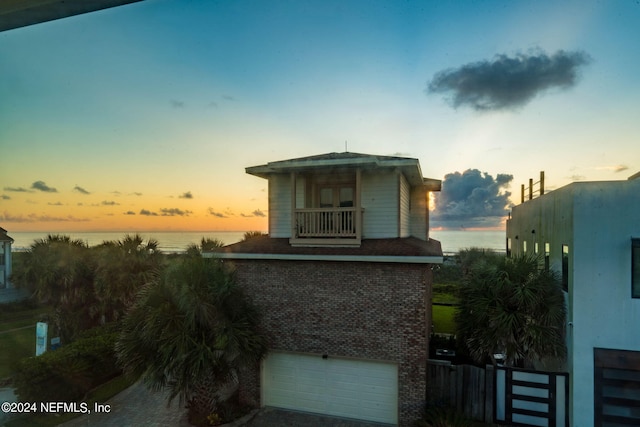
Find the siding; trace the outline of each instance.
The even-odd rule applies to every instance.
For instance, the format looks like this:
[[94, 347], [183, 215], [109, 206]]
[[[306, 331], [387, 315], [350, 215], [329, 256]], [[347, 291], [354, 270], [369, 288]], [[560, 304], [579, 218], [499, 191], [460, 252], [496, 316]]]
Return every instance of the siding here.
[[399, 175], [399, 191], [400, 189], [399, 205], [400, 213], [399, 217], [400, 223], [399, 225], [400, 237], [410, 237], [410, 188], [409, 184], [404, 175]]
[[275, 174], [270, 177], [269, 182], [269, 236], [276, 238], [286, 238], [291, 237], [291, 200], [290, 175], [277, 175]]
[[363, 238], [394, 238], [398, 237], [398, 199], [399, 201], [397, 175], [394, 173], [378, 173], [373, 174], [367, 173], [362, 173], [362, 189], [361, 204], [364, 209], [363, 222]]
[[425, 240], [428, 238], [428, 201], [427, 203], [428, 192], [422, 187], [412, 187], [410, 196], [411, 198], [410, 223], [410, 234], [414, 237]]

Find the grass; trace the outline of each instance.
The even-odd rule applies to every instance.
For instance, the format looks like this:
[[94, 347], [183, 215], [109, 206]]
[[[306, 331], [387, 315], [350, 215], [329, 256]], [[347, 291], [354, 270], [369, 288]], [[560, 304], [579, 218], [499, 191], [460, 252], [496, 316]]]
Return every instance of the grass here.
[[432, 317], [433, 333], [439, 333], [456, 334], [456, 326], [454, 318], [456, 307], [452, 306], [432, 305]]
[[26, 302], [17, 302], [19, 303], [3, 304], [0, 313], [0, 346], [3, 350], [0, 353], [0, 379], [10, 376], [13, 367], [20, 359], [35, 355], [35, 325], [39, 319], [51, 312], [50, 307], [34, 307], [32, 303]]
[[[121, 375], [89, 392], [86, 399], [82, 401], [87, 402], [89, 408], [93, 408], [94, 403], [104, 403], [109, 399], [132, 385], [137, 380]], [[53, 414], [48, 415], [26, 416], [17, 418], [5, 423], [5, 427], [53, 427], [82, 415], [73, 413], [65, 413], [57, 415]]]

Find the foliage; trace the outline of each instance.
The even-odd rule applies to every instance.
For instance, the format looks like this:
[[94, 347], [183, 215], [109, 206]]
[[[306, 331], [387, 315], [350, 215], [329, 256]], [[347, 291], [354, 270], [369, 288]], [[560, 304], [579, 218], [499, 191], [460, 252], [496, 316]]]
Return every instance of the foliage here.
[[116, 363], [114, 348], [117, 337], [113, 324], [94, 330], [89, 334], [79, 338], [74, 342], [54, 351], [49, 351], [40, 356], [23, 359], [19, 362], [14, 373], [14, 386], [21, 401], [37, 402], [56, 401], [66, 401], [70, 402], [79, 400], [91, 389], [120, 373]]
[[81, 241], [60, 235], [50, 235], [45, 239], [36, 240], [22, 258], [14, 270], [13, 279], [17, 285], [30, 291], [37, 302], [50, 304], [55, 310], [52, 318], [54, 331], [59, 334], [64, 342], [71, 342], [81, 331], [119, 319], [131, 304], [141, 286], [156, 277], [162, 267], [163, 259], [156, 240], [145, 241], [138, 235], [128, 236], [119, 241], [109, 242], [90, 248]]
[[218, 239], [204, 238], [204, 236], [201, 240], [200, 245], [194, 244], [189, 245], [186, 250], [186, 255], [189, 256], [200, 257], [205, 252], [210, 252], [216, 249], [224, 246], [224, 242]]
[[13, 279], [16, 284], [29, 290], [37, 300], [43, 303], [48, 303], [55, 307], [54, 322], [62, 337], [66, 342], [82, 330], [87, 329], [91, 326], [91, 317], [88, 309], [96, 302], [93, 291], [94, 269], [89, 249], [81, 240], [72, 240], [68, 236], [50, 235], [45, 239], [36, 240], [25, 254], [19, 268], [14, 271]]
[[121, 240], [110, 242], [106, 242], [94, 248], [95, 266], [95, 279], [94, 283], [95, 303], [91, 308], [91, 316], [100, 323], [105, 323], [119, 320], [127, 309], [133, 302], [137, 293], [142, 286], [156, 278], [162, 268], [163, 260], [162, 255], [158, 248], [158, 242], [154, 239], [149, 239], [146, 243], [141, 236], [137, 235], [127, 235]]
[[471, 357], [478, 363], [485, 363], [489, 358], [495, 363], [494, 354], [505, 353], [507, 365], [531, 366], [532, 362], [547, 359], [564, 359], [566, 352], [564, 340], [564, 326], [566, 315], [564, 296], [555, 272], [538, 269], [538, 259], [530, 257], [521, 257], [511, 258], [490, 256], [471, 263], [460, 290], [460, 305], [456, 317], [459, 337], [465, 345]]
[[244, 233], [242, 241], [246, 241], [251, 239], [263, 237], [268, 237], [268, 234], [260, 231], [249, 231]]
[[260, 317], [257, 309], [235, 283], [232, 276], [223, 270], [220, 260], [197, 257], [184, 257], [183, 261], [171, 265], [158, 280], [145, 286], [140, 292], [137, 300], [125, 317], [122, 332], [116, 346], [118, 359], [125, 372], [141, 377], [147, 386], [156, 390], [166, 388], [170, 390], [169, 400], [179, 397], [181, 401], [186, 401], [191, 410], [206, 416], [214, 412], [218, 403], [222, 398], [215, 391], [237, 380], [237, 373], [240, 368], [257, 364], [265, 354], [267, 346], [266, 338], [259, 329]]

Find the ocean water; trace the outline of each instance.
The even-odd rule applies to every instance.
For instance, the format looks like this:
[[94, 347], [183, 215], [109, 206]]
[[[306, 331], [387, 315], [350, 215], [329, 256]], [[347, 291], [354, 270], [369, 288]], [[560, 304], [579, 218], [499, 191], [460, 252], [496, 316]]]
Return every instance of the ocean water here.
[[[457, 252], [462, 249], [473, 247], [483, 248], [503, 252], [505, 248], [505, 231], [461, 231], [439, 230], [430, 232], [431, 238], [441, 241], [443, 252], [448, 253]], [[153, 238], [158, 241], [161, 251], [169, 253], [182, 252], [191, 244], [198, 244], [202, 238], [218, 239], [227, 244], [235, 243], [243, 239], [244, 231], [217, 231], [185, 232], [171, 231], [169, 232], [144, 232], [138, 233], [145, 239]], [[120, 240], [127, 234], [136, 234], [124, 232], [14, 232], [8, 231], [9, 236], [15, 240], [11, 248], [16, 251], [22, 251], [28, 249], [35, 240], [46, 238], [48, 234], [60, 234], [69, 236], [74, 239], [80, 239], [90, 246], [95, 246], [105, 241]]]

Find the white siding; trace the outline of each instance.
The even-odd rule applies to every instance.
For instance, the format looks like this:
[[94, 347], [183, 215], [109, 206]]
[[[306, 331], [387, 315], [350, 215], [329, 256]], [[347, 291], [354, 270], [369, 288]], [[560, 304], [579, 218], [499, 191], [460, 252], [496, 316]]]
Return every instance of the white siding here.
[[400, 193], [399, 202], [400, 216], [399, 214], [400, 226], [400, 237], [410, 237], [410, 188], [409, 184], [404, 175], [400, 175], [399, 178]]
[[428, 200], [427, 202], [428, 192], [422, 187], [413, 187], [410, 194], [411, 200], [410, 223], [410, 230], [411, 236], [424, 240], [428, 239]]
[[291, 196], [290, 175], [283, 175], [274, 174], [269, 179], [269, 236], [275, 238], [287, 238], [291, 237]]
[[361, 203], [364, 210], [363, 219], [363, 238], [394, 238], [398, 237], [398, 187], [397, 174], [392, 172], [388, 173], [362, 173], [362, 192]]

